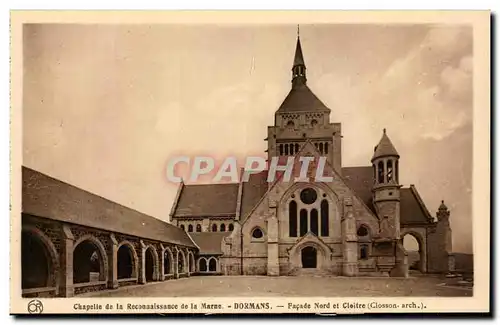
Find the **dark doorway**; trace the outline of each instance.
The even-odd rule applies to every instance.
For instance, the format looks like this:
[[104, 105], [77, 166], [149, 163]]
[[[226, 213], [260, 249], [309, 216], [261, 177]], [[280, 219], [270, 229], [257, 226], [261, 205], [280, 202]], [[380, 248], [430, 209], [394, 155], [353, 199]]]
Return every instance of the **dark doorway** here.
[[215, 258], [211, 258], [209, 262], [209, 271], [214, 272], [216, 271], [216, 266], [217, 262], [216, 262]]
[[203, 258], [201, 258], [200, 261], [200, 272], [206, 272], [207, 270], [207, 261]]
[[153, 253], [152, 248], [148, 248], [146, 251], [145, 262], [146, 263], [145, 268], [146, 281], [148, 282], [150, 281], [154, 281], [153, 274], [154, 276], [154, 257]]
[[134, 265], [135, 263], [132, 251], [128, 245], [124, 244], [118, 250], [118, 258], [117, 263], [118, 279], [124, 279], [133, 277]]
[[302, 267], [305, 268], [316, 268], [317, 266], [317, 251], [315, 248], [311, 247], [306, 247], [301, 251], [302, 259]]
[[29, 288], [46, 287], [50, 286], [49, 283], [49, 261], [47, 252], [45, 246], [42, 241], [30, 233], [26, 232], [22, 232], [22, 241], [21, 245], [22, 251], [22, 288], [25, 289]]

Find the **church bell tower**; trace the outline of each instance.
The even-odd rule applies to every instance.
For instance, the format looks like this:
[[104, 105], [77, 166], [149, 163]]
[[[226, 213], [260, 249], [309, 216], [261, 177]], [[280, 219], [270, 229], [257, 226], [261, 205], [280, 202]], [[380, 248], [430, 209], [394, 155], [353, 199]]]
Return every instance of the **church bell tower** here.
[[341, 174], [341, 123], [330, 123], [330, 115], [331, 111], [311, 90], [307, 85], [306, 68], [299, 31], [298, 31], [295, 52], [292, 68], [291, 89], [275, 114], [274, 125], [268, 127], [268, 150], [268, 161], [277, 156], [294, 156], [300, 149], [306, 140], [310, 140], [322, 156], [326, 156], [328, 161], [339, 174]]

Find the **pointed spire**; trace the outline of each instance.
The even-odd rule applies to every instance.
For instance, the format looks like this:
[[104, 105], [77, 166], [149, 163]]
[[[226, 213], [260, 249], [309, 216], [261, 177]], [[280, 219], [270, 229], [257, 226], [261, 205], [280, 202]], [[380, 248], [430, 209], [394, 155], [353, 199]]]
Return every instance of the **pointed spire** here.
[[372, 161], [377, 158], [387, 156], [395, 156], [399, 158], [399, 155], [391, 141], [387, 135], [386, 130], [384, 127], [382, 137], [378, 144], [374, 149], [374, 154], [372, 158]]
[[300, 27], [298, 24], [297, 29], [297, 40], [295, 53], [293, 65], [292, 70], [292, 87], [301, 85], [305, 85], [307, 81], [306, 76], [306, 69], [302, 51], [300, 39]]
[[305, 66], [301, 45], [299, 31], [298, 31], [296, 47], [294, 59], [293, 67], [299, 66], [300, 65]]

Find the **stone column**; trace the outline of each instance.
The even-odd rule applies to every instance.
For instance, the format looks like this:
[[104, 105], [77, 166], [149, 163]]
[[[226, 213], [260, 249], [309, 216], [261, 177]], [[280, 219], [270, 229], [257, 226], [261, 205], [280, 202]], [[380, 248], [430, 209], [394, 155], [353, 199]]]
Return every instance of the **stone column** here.
[[74, 241], [74, 237], [69, 226], [67, 225], [63, 225], [61, 233], [62, 238], [61, 243], [60, 268], [61, 266], [60, 275], [60, 281], [59, 292], [60, 296], [65, 297], [74, 297], [73, 276], [73, 259]]
[[185, 265], [187, 276], [190, 277], [191, 271], [190, 273], [191, 265], [191, 261], [189, 257], [189, 250], [186, 249], [184, 252], [185, 260]]
[[267, 275], [272, 276], [279, 276], [279, 257], [278, 234], [279, 229], [278, 226], [278, 220], [276, 216], [276, 212], [275, 208], [272, 208], [271, 216], [268, 217], [266, 221], [267, 225], [267, 233], [268, 249], [267, 253], [268, 257], [267, 270]]
[[343, 249], [343, 275], [348, 276], [356, 276], [358, 273], [358, 247], [356, 229], [356, 223], [353, 210], [351, 197], [346, 197], [344, 200], [344, 215], [341, 221], [342, 227]]
[[110, 236], [110, 247], [108, 251], [108, 280], [107, 287], [110, 289], [114, 289], [118, 288], [118, 276], [117, 271], [118, 247], [118, 243], [113, 233]]
[[139, 259], [140, 257], [139, 277], [139, 283], [141, 284], [145, 284], [146, 282], [146, 246], [142, 240], [140, 240], [140, 254], [141, 252]]
[[164, 270], [165, 262], [165, 257], [166, 249], [163, 244], [160, 243], [160, 245], [161, 255], [159, 259], [160, 261], [159, 272], [160, 270], [159, 281], [164, 281], [165, 279], [165, 268]]
[[179, 268], [178, 270], [180, 254], [179, 255], [179, 250], [176, 245], [174, 248], [173, 257], [173, 264], [174, 262], [173, 268], [174, 274], [174, 278], [177, 279], [179, 278]]

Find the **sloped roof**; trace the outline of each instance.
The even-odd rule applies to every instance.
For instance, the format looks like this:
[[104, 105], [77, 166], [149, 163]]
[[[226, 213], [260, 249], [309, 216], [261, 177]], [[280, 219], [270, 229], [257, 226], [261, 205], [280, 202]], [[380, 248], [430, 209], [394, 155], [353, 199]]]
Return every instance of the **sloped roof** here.
[[298, 36], [297, 40], [293, 66], [301, 65], [305, 65], [301, 45], [300, 38]]
[[282, 112], [280, 113], [288, 112], [313, 111], [330, 112], [330, 110], [310, 89], [305, 83], [292, 87], [292, 88], [279, 108], [277, 112]]
[[235, 214], [239, 183], [228, 183], [226, 184], [219, 184], [185, 185], [182, 190], [173, 216], [201, 216], [208, 215], [212, 216], [223, 215], [230, 215]]
[[267, 171], [263, 171], [257, 174], [251, 174], [248, 182], [244, 182], [242, 192], [241, 211], [240, 218], [244, 218], [252, 209], [259, 201], [264, 195], [268, 189], [267, 177], [268, 173]]
[[[373, 213], [376, 214], [372, 199], [373, 171], [372, 166], [361, 166], [357, 167], [342, 167], [342, 177], [346, 183]], [[420, 197], [416, 189], [413, 185], [409, 188], [401, 188], [401, 200], [400, 204], [401, 220], [401, 224], [424, 224], [429, 223], [432, 218]], [[243, 184], [241, 207], [241, 219], [243, 220], [246, 216], [262, 198], [266, 193], [268, 189], [267, 178], [267, 170], [260, 173], [251, 175], [249, 181]], [[204, 207], [201, 203], [207, 202], [208, 211], [214, 205], [225, 207], [230, 206], [236, 206], [237, 199], [237, 195], [217, 196], [216, 201], [204, 200], [199, 200], [195, 208], [200, 211], [200, 214], [211, 214], [209, 213], [204, 213]], [[238, 191], [233, 186], [237, 184], [216, 184], [220, 193]]]
[[399, 155], [397, 151], [389, 138], [386, 133], [386, 128], [385, 130], [384, 128], [382, 137], [378, 144], [375, 148], [373, 158], [372, 156], [372, 161], [376, 158], [386, 156], [395, 156], [399, 157]]
[[371, 210], [375, 213], [375, 211], [372, 200], [373, 171], [373, 168], [370, 166], [363, 166], [359, 167], [345, 167], [341, 169], [342, 176], [346, 183], [356, 194], [367, 206]]
[[84, 190], [29, 168], [22, 166], [22, 212], [27, 214], [50, 219], [134, 236], [143, 238], [192, 247], [196, 247], [187, 234], [183, 230], [168, 223], [126, 207]]
[[232, 232], [194, 232], [189, 234], [193, 240], [199, 248], [199, 254], [204, 255], [216, 255], [223, 254], [222, 249], [222, 242], [224, 237], [228, 237]]
[[400, 210], [401, 224], [425, 224], [430, 223], [434, 220], [421, 200], [419, 195], [415, 187], [411, 184], [410, 188], [401, 188], [400, 193]]
[[[411, 184], [410, 188], [400, 188], [400, 223], [404, 225], [407, 224], [424, 224], [429, 223], [432, 218], [420, 197], [415, 187]], [[342, 168], [342, 174], [344, 179], [348, 185], [369, 208], [376, 214], [372, 199], [373, 170], [371, 166], [363, 166], [361, 167], [346, 167]]]

